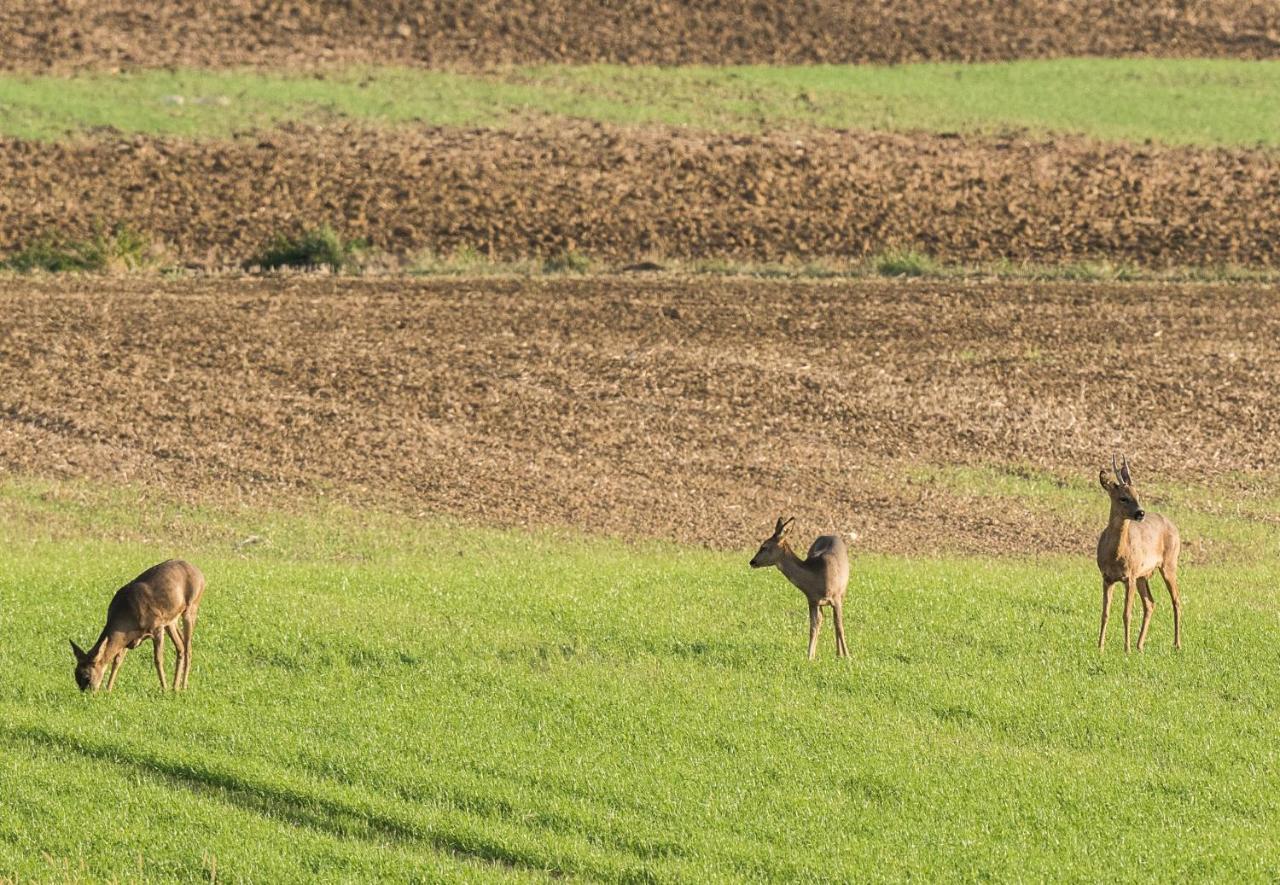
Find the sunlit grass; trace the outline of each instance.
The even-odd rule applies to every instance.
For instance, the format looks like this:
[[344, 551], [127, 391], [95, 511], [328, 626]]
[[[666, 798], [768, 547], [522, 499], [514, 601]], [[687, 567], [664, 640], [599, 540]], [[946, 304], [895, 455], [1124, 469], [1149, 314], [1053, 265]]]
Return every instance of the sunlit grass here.
[[[474, 529], [320, 504], [283, 511], [165, 501], [126, 488], [106, 491], [35, 481], [8, 482], [0, 492], [0, 623], [10, 640], [0, 644], [0, 796], [0, 878], [209, 878], [274, 880], [536, 878], [562, 873], [594, 879], [714, 880], [732, 878], [1123, 880], [1274, 878], [1280, 869], [1277, 751], [1268, 737], [1280, 691], [1274, 648], [1280, 577], [1270, 560], [1184, 569], [1185, 652], [1173, 653], [1167, 599], [1160, 603], [1146, 655], [1096, 654], [1097, 581], [1087, 557], [1024, 560], [855, 558], [847, 608], [852, 659], [836, 661], [828, 629], [815, 664], [805, 662], [803, 601], [777, 573], [748, 571], [745, 551], [718, 552]], [[202, 566], [210, 582], [197, 631], [190, 693], [160, 696], [146, 647], [129, 657], [114, 695], [82, 696], [74, 690], [67, 639], [92, 640], [112, 590], [149, 563], [180, 553]], [[996, 491], [1034, 496], [1042, 480], [1031, 477]]]
[[992, 132], [1025, 128], [1037, 133], [1079, 133], [1103, 139], [1207, 145], [1274, 145], [1280, 142], [1280, 123], [1274, 111], [1274, 97], [1280, 90], [1280, 62], [1190, 59], [1075, 59], [969, 65], [921, 64], [890, 66], [697, 67], [551, 66], [506, 69], [477, 74], [392, 68], [337, 70], [322, 76], [238, 71], [156, 71], [64, 77], [0, 76], [0, 134], [46, 139], [101, 129], [195, 136], [222, 136], [290, 121], [321, 122], [344, 119], [377, 124], [512, 127], [533, 119], [588, 119], [623, 124], [671, 124], [726, 131], [803, 128]]

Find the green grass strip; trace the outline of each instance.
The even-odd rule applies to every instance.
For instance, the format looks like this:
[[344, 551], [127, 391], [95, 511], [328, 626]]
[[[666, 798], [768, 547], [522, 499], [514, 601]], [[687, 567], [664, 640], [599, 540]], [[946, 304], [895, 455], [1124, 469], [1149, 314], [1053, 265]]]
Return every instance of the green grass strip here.
[[579, 118], [627, 125], [671, 124], [738, 133], [780, 128], [842, 128], [992, 133], [1019, 127], [1042, 133], [1079, 133], [1107, 140], [1156, 141], [1171, 144], [1254, 146], [1280, 144], [1280, 120], [1273, 97], [1280, 93], [1280, 62], [1188, 59], [1065, 59], [977, 65], [923, 64], [886, 67], [848, 66], [677, 68], [603, 66], [515, 68], [478, 74], [388, 68], [335, 71], [322, 76], [249, 72], [160, 71], [56, 77], [0, 76], [0, 134], [35, 139], [55, 139], [108, 127], [121, 132], [216, 137], [290, 121], [357, 120], [375, 124], [422, 124], [511, 127], [533, 118]]

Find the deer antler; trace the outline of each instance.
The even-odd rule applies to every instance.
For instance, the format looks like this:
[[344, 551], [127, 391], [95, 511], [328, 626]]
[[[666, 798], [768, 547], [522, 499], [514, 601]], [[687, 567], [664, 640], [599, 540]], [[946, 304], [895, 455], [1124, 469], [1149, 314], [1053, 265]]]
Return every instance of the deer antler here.
[[1132, 485], [1132, 479], [1127, 459], [1127, 455], [1122, 455], [1121, 473], [1124, 484]]
[[1124, 483], [1124, 480], [1120, 468], [1118, 465], [1116, 455], [1113, 453], [1112, 459], [1113, 471], [1118, 482]]

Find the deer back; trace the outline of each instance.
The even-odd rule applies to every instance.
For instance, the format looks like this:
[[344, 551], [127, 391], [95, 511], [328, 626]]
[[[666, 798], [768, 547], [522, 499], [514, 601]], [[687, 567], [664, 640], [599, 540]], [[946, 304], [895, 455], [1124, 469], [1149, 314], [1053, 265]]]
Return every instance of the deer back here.
[[847, 584], [849, 573], [849, 564], [847, 547], [843, 539], [837, 535], [823, 535], [816, 538], [808, 550], [806, 564], [823, 574], [826, 580], [827, 590], [843, 590]]
[[107, 624], [104, 633], [119, 633], [139, 638], [151, 635], [177, 620], [188, 608], [197, 607], [205, 585], [204, 577], [196, 567], [182, 560], [170, 560], [152, 567], [116, 592], [108, 608]]

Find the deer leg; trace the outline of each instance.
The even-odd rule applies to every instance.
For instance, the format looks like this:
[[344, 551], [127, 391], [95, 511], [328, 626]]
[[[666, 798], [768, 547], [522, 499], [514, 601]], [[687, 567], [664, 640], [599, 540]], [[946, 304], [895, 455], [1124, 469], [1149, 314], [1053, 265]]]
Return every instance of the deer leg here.
[[1170, 594], [1174, 623], [1174, 649], [1181, 649], [1181, 638], [1180, 627], [1181, 605], [1175, 569], [1167, 565], [1161, 568], [1161, 575]]
[[1126, 581], [1123, 617], [1125, 648], [1126, 654], [1131, 650], [1130, 637], [1130, 627], [1133, 603], [1136, 593], [1136, 581], [1132, 578], [1127, 578]]
[[1137, 641], [1137, 648], [1139, 652], [1143, 651], [1150, 623], [1155, 607], [1155, 601], [1147, 578], [1138, 578], [1137, 583], [1138, 590], [1142, 600], [1143, 608], [1143, 618]]
[[1104, 650], [1106, 634], [1113, 594], [1113, 587], [1111, 582], [1104, 578], [1102, 589], [1102, 603], [1101, 624], [1098, 644], [1099, 652]]
[[182, 684], [183, 690], [187, 687], [192, 659], [192, 641], [196, 619], [198, 612], [198, 608], [189, 608], [183, 613], [184, 631], [184, 650]]
[[816, 656], [816, 650], [819, 631], [822, 619], [822, 615], [819, 607], [817, 603], [812, 602], [809, 604], [810, 614], [810, 634], [808, 650], [808, 659], [812, 661]]
[[153, 634], [153, 654], [156, 671], [162, 687], [162, 691], [168, 691], [167, 679], [163, 667], [164, 630], [159, 630]]
[[126, 653], [126, 649], [121, 649], [120, 651], [112, 661], [107, 687], [108, 692], [112, 691], [114, 687], [119, 669], [122, 663]]
[[165, 627], [165, 631], [172, 642], [175, 650], [176, 659], [173, 685], [176, 692], [181, 688], [181, 677], [185, 660], [185, 646], [175, 624], [170, 624]]
[[840, 657], [848, 657], [848, 652], [845, 640], [842, 610], [842, 602], [837, 602], [833, 604], [833, 615], [836, 643], [837, 655]]

